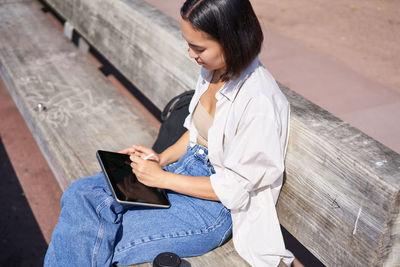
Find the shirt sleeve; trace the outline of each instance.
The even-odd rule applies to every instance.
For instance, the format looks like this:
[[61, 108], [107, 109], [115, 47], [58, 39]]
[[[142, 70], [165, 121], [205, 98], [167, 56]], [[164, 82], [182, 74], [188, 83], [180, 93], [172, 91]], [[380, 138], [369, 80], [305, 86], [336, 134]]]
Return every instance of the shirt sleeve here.
[[[273, 110], [260, 109], [260, 100], [255, 100], [256, 103], [250, 103], [244, 113], [241, 119], [235, 135], [229, 143], [229, 147], [225, 147], [223, 165], [222, 171], [216, 173], [211, 176], [211, 180], [212, 186], [216, 194], [224, 205], [231, 210], [237, 210], [246, 209], [251, 193], [269, 186], [282, 176], [284, 169], [284, 148], [282, 148], [280, 123], [276, 121], [276, 116]], [[264, 101], [262, 105], [267, 105]]]

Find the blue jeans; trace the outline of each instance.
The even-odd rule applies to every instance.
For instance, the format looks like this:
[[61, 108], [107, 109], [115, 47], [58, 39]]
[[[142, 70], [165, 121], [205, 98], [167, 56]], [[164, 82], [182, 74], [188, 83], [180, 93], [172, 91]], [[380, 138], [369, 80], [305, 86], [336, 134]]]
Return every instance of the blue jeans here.
[[[171, 191], [166, 191], [172, 206], [168, 209], [160, 209], [137, 207], [127, 207], [116, 202], [113, 198], [102, 173], [74, 181], [62, 196], [61, 203], [62, 208], [59, 221], [54, 230], [51, 241], [46, 254], [44, 266], [94, 266], [129, 265], [152, 261], [159, 253], [168, 251], [176, 253], [181, 257], [187, 257], [201, 255], [222, 244], [231, 234], [232, 223], [230, 213], [220, 202], [200, 199], [184, 195]], [[165, 170], [189, 176], [209, 176], [215, 171], [208, 160], [207, 149], [197, 144], [191, 143], [188, 147], [187, 152], [178, 162], [165, 167]]]

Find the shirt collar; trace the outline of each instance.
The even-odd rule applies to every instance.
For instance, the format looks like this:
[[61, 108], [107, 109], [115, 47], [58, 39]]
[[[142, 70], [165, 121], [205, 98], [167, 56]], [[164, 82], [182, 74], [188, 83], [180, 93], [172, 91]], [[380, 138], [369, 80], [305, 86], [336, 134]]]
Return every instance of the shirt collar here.
[[246, 69], [242, 72], [238, 78], [228, 81], [219, 91], [220, 94], [225, 97], [230, 101], [234, 100], [239, 90], [243, 84], [259, 65], [260, 64], [257, 56]]

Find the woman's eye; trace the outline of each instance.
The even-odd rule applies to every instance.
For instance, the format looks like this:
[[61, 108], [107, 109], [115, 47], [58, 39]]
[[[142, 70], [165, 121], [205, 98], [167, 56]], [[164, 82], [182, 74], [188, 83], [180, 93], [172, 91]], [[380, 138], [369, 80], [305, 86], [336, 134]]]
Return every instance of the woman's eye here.
[[205, 51], [205, 49], [192, 48], [190, 47], [189, 46], [188, 51], [190, 51], [190, 49], [196, 53], [199, 54]]

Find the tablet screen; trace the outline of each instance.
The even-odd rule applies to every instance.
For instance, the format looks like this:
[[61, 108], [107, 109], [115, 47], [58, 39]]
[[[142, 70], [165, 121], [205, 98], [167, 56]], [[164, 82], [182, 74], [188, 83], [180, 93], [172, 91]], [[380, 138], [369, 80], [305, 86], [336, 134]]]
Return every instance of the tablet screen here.
[[117, 201], [124, 204], [128, 204], [168, 208], [170, 204], [164, 190], [147, 186], [138, 181], [130, 166], [131, 162], [129, 155], [99, 150], [97, 156], [102, 167], [105, 176], [112, 192]]

